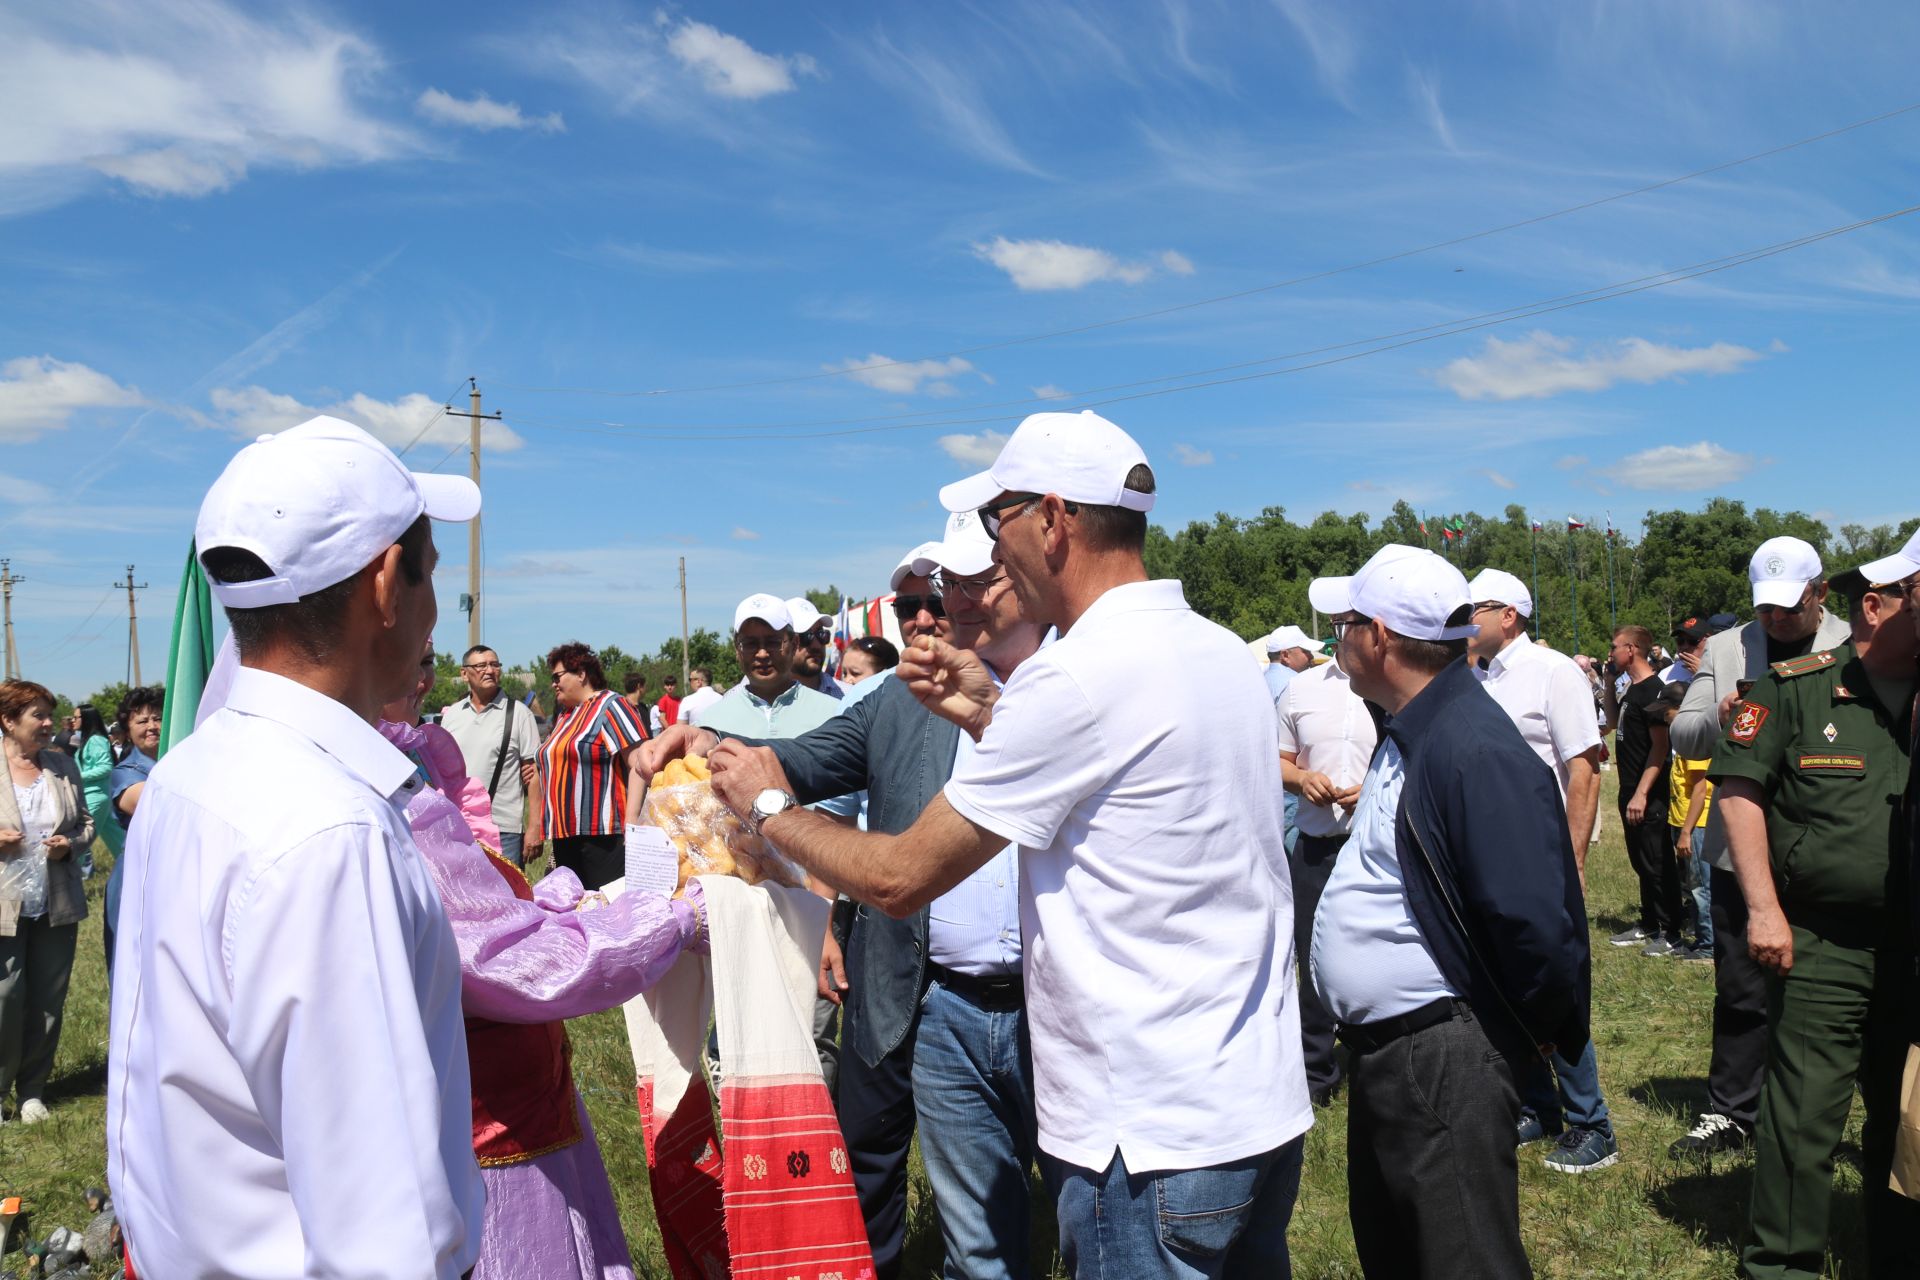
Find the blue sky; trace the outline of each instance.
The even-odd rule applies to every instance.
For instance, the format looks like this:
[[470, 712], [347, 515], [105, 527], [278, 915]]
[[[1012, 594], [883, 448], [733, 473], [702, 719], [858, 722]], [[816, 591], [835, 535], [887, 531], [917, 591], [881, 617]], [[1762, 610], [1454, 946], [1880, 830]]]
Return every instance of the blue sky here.
[[[26, 673], [78, 695], [124, 673], [124, 596], [107, 591], [130, 560], [143, 580], [143, 666], [157, 672], [198, 497], [241, 441], [326, 409], [367, 425], [421, 469], [463, 470], [464, 423], [434, 414], [473, 374], [505, 422], [487, 435], [485, 633], [513, 661], [570, 638], [648, 649], [679, 629], [675, 559], [687, 557], [693, 624], [724, 628], [742, 594], [826, 585], [873, 594], [904, 549], [939, 532], [936, 487], [980, 466], [1023, 413], [1176, 386], [1183, 391], [1106, 405], [1161, 471], [1159, 519], [1173, 529], [1216, 513], [1481, 509], [1637, 519], [1719, 494], [1871, 524], [1912, 515], [1920, 217], [1900, 219], [1696, 280], [1468, 332], [1447, 331], [1470, 318], [1706, 262], [1887, 213], [1919, 201], [1920, 110], [1649, 194], [1288, 288], [1265, 287], [1565, 209], [1913, 105], [1920, 12], [1910, 5], [1606, 2], [1352, 5], [1285, 0], [993, 4], [296, 6], [75, 0], [0, 12], [0, 550], [24, 576], [14, 614]], [[1175, 376], [1432, 327], [1438, 338], [1324, 367], [1203, 389]], [[442, 535], [442, 647], [464, 637], [465, 538]]]

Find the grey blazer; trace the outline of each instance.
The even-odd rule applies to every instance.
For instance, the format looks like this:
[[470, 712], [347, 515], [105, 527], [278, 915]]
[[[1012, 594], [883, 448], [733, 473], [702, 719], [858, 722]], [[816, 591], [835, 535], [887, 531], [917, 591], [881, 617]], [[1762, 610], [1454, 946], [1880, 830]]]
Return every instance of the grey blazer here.
[[[1672, 749], [1685, 759], [1712, 759], [1724, 734], [1718, 716], [1719, 703], [1743, 680], [1758, 680], [1767, 670], [1765, 633], [1757, 620], [1708, 638], [1698, 670], [1671, 725]], [[1703, 854], [1722, 871], [1733, 870], [1717, 803], [1711, 805], [1704, 840]], [[1827, 651], [1847, 641], [1851, 633], [1850, 624], [1823, 609], [1811, 652]]]
[[[72, 758], [60, 751], [45, 748], [37, 756], [38, 763], [48, 774], [58, 818], [55, 834], [68, 836], [73, 849], [67, 858], [48, 861], [48, 923], [55, 926], [76, 923], [87, 915], [84, 887], [79, 868], [80, 857], [92, 844], [95, 834], [93, 821], [84, 802], [81, 776]], [[0, 936], [16, 936], [23, 903], [21, 897], [0, 895]], [[20, 830], [24, 826], [11, 785], [0, 789], [0, 829]], [[21, 855], [25, 846], [16, 846], [12, 853], [0, 853], [0, 863]]]
[[[869, 830], [896, 835], [909, 828], [950, 778], [958, 741], [958, 727], [927, 712], [900, 681], [888, 675], [883, 686], [827, 722], [793, 740], [741, 740], [773, 749], [800, 801], [808, 803], [867, 789]], [[929, 914], [925, 908], [900, 921], [864, 904], [858, 904], [846, 949], [849, 991], [846, 1003], [846, 1037], [867, 1064], [876, 1065], [903, 1042], [912, 1025], [924, 982]]]

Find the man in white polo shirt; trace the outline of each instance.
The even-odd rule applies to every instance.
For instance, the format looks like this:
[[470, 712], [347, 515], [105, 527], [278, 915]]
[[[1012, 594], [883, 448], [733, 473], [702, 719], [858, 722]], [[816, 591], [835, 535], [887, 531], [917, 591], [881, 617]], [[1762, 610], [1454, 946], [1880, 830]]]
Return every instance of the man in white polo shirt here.
[[403, 804], [423, 784], [413, 763], [373, 729], [381, 707], [411, 689], [436, 616], [430, 518], [467, 521], [479, 512], [479, 490], [464, 477], [413, 474], [359, 427], [324, 416], [241, 449], [204, 498], [195, 530], [200, 557], [230, 623], [240, 662], [223, 705], [152, 770], [131, 829], [119, 919], [108, 1089], [108, 1179], [140, 1274], [167, 1277], [461, 1276], [478, 1256], [486, 1196], [474, 1155], [459, 953], [438, 893], [411, 835]]
[[[1531, 749], [1554, 772], [1565, 809], [1570, 838], [1584, 883], [1584, 861], [1598, 808], [1600, 741], [1589, 683], [1572, 659], [1532, 640], [1526, 630], [1532, 607], [1530, 592], [1514, 574], [1486, 568], [1468, 584], [1479, 634], [1467, 640], [1472, 672], [1517, 727]], [[1520, 1146], [1552, 1137], [1554, 1146], [1544, 1163], [1559, 1172], [1584, 1173], [1618, 1163], [1619, 1149], [1599, 1080], [1592, 1041], [1582, 1047], [1564, 1046], [1551, 1057], [1551, 1069], [1533, 1062], [1521, 1076], [1522, 1112], [1517, 1135]]]
[[[781, 848], [856, 898], [902, 917], [956, 886], [1010, 843], [1020, 846], [1022, 932], [1039, 1135], [1056, 1198], [1063, 1262], [1069, 1273], [1124, 1277], [1288, 1276], [1286, 1238], [1311, 1111], [1302, 1070], [1275, 721], [1263, 682], [1239, 638], [1193, 613], [1175, 581], [1148, 581], [1142, 557], [1154, 478], [1137, 443], [1094, 413], [1039, 413], [1023, 421], [989, 470], [941, 490], [946, 508], [979, 512], [1028, 621], [1057, 627], [1060, 639], [1020, 665], [1001, 693], [974, 656], [922, 636], [896, 670], [922, 702], [978, 742], [940, 794], [902, 835], [851, 832], [795, 808], [773, 755], [724, 744], [713, 755], [716, 790]], [[1194, 688], [1140, 683], [1138, 652], [1176, 652], [1214, 675]]]

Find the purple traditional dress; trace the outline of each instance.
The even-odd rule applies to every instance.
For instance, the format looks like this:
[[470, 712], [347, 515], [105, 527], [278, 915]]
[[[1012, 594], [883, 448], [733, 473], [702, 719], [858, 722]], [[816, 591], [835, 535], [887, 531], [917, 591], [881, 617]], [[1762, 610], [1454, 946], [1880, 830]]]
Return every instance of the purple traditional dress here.
[[[557, 868], [531, 888], [517, 869], [478, 845], [459, 808], [437, 789], [421, 789], [407, 805], [410, 826], [442, 897], [459, 949], [472, 1081], [476, 1154], [488, 1192], [482, 1246], [474, 1280], [526, 1277], [632, 1280], [631, 1260], [588, 1116], [574, 1089], [564, 1019], [617, 1007], [657, 982], [701, 928], [694, 905], [636, 893], [610, 902], [586, 892], [572, 871]], [[417, 761], [430, 766], [422, 729], [382, 722], [381, 733]]]

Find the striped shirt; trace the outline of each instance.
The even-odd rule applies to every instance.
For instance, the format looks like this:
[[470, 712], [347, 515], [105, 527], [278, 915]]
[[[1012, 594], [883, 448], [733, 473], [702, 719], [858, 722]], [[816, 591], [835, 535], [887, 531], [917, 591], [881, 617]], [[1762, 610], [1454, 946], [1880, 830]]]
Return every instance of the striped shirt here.
[[540, 749], [539, 768], [545, 790], [549, 838], [613, 834], [622, 832], [627, 782], [621, 756], [629, 748], [649, 737], [628, 702], [605, 689], [561, 717]]

